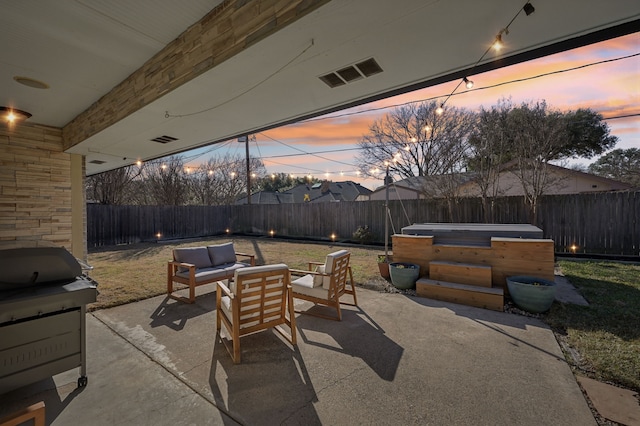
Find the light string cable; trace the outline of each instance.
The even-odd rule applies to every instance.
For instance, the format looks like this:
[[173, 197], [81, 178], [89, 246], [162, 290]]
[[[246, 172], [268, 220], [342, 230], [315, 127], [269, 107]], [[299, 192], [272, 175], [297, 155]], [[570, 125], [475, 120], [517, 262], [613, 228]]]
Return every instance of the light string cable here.
[[314, 40], [312, 39], [309, 45], [305, 48], [293, 58], [276, 70], [264, 78], [240, 93], [218, 104], [208, 108], [190, 113], [178, 114], [170, 114], [168, 110], [165, 113], [165, 118], [182, 118], [196, 115], [213, 110], [229, 103], [247, 94], [281, 72], [304, 54], [312, 47], [314, 46]]
[[[468, 75], [473, 75], [473, 72], [481, 61], [486, 57], [490, 50], [494, 47], [497, 42], [501, 41], [502, 34], [509, 34], [509, 28], [518, 16], [523, 12], [525, 8], [531, 2], [527, 1], [518, 11], [504, 28], [499, 31], [497, 36], [493, 43], [487, 47], [485, 51], [482, 55], [476, 62], [467, 74]], [[440, 108], [443, 108], [446, 103], [451, 97], [455, 93], [462, 83], [468, 82], [467, 75], [464, 78], [460, 80], [451, 93], [450, 92], [444, 101], [440, 104]]]

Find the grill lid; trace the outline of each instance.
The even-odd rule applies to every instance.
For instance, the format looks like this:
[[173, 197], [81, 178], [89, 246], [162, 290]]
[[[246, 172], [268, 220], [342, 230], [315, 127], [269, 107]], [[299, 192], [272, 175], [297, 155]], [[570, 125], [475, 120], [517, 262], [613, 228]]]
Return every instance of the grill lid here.
[[70, 282], [82, 274], [81, 266], [71, 253], [62, 247], [31, 247], [0, 250], [0, 290], [38, 286], [48, 284]]

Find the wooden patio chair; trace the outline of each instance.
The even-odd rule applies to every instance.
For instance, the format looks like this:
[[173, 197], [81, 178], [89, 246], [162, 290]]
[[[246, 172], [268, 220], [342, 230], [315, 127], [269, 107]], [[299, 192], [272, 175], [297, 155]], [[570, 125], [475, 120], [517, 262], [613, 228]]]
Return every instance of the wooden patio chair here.
[[[295, 314], [291, 292], [289, 267], [283, 264], [241, 268], [235, 271], [234, 280], [228, 287], [222, 282], [218, 282], [216, 296], [216, 331], [235, 363], [241, 363], [240, 337], [270, 328], [274, 328], [293, 345], [296, 345]], [[231, 348], [226, 340], [219, 335], [223, 323], [227, 331], [231, 336]], [[289, 329], [289, 333], [281, 327], [285, 323]]]
[[[327, 255], [325, 263], [315, 262], [309, 262], [309, 271], [291, 270], [292, 275], [305, 275], [291, 282], [293, 297], [335, 308], [337, 313], [336, 317], [329, 316], [309, 311], [302, 312], [326, 318], [341, 321], [341, 303], [357, 307], [357, 299], [351, 267], [349, 266], [350, 254], [347, 250], [341, 250]], [[350, 294], [353, 298], [353, 303], [340, 302], [340, 298], [345, 294]], [[311, 270], [315, 267], [315, 271]]]

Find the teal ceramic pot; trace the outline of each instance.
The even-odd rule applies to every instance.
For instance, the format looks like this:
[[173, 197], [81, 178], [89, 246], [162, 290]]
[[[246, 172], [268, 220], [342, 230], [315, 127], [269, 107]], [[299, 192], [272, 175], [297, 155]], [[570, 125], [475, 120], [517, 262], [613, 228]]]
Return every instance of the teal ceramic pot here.
[[533, 313], [541, 313], [549, 310], [555, 298], [556, 292], [556, 283], [551, 281], [540, 278], [528, 276], [513, 276], [507, 278], [507, 284], [509, 293], [515, 304], [523, 310]]
[[389, 266], [390, 277], [393, 285], [399, 289], [410, 289], [414, 287], [419, 276], [420, 266], [416, 264], [401, 262], [391, 262]]

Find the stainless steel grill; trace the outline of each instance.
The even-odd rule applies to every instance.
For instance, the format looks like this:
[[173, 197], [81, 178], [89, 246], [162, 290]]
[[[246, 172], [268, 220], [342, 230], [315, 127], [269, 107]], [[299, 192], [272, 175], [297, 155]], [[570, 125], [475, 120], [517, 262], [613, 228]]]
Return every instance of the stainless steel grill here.
[[80, 367], [79, 387], [86, 386], [86, 304], [97, 300], [97, 283], [85, 274], [79, 261], [62, 247], [31, 247], [0, 250], [0, 395], [7, 392], [73, 368]]

